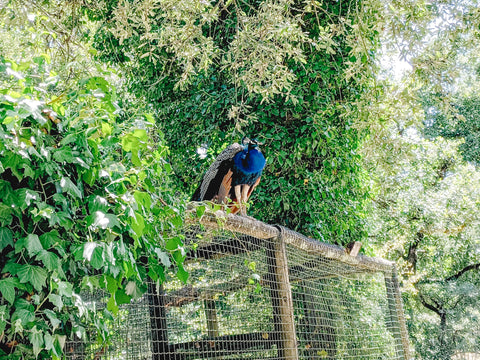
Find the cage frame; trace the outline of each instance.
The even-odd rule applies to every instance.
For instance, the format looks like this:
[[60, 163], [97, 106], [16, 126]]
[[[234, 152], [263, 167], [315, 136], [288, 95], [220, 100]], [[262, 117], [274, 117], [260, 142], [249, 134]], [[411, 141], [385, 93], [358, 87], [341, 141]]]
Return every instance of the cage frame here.
[[[358, 254], [359, 242], [347, 249], [315, 240], [279, 225], [270, 225], [256, 219], [208, 209], [198, 218], [195, 207], [187, 211], [183, 233], [186, 239], [186, 247], [196, 242], [193, 237], [209, 235], [190, 248], [185, 259], [185, 265], [197, 268], [207, 268], [218, 261], [235, 263], [249, 254], [263, 254], [261, 285], [266, 291], [265, 303], [269, 310], [269, 327], [260, 331], [256, 328], [248, 333], [227, 332], [221, 335], [214, 297], [220, 292], [234, 294], [246, 287], [248, 274], [238, 273], [230, 280], [210, 283], [206, 286], [196, 287], [190, 284], [169, 283], [148, 282], [148, 290], [141, 299], [121, 306], [135, 311], [138, 301], [145, 317], [145, 330], [142, 334], [143, 344], [139, 345], [146, 353], [141, 354], [141, 359], [157, 360], [223, 359], [251, 354], [257, 359], [283, 360], [316, 359], [334, 359], [343, 358], [336, 345], [337, 329], [329, 330], [326, 322], [333, 313], [329, 305], [315, 303], [316, 294], [307, 285], [313, 281], [326, 285], [339, 278], [352, 279], [365, 276], [383, 289], [382, 305], [383, 319], [395, 329], [387, 344], [397, 360], [410, 360], [408, 335], [395, 263], [379, 258], [370, 257]], [[189, 303], [199, 304], [203, 308], [202, 337], [186, 336], [180, 341], [170, 339], [168, 313], [171, 308], [180, 308]], [[326, 349], [325, 356], [308, 355], [299, 345], [311, 342], [313, 351], [329, 342], [334, 346]], [[100, 356], [78, 355], [73, 354], [67, 359], [112, 359], [106, 350]], [[360, 302], [356, 311], [365, 307], [367, 312], [371, 305]], [[290, 258], [294, 253], [301, 254], [300, 261]], [[299, 320], [297, 311], [301, 311], [306, 323]], [[355, 312], [347, 312], [354, 320], [358, 316]], [[127, 355], [128, 359], [140, 359], [131, 355]], [[333, 269], [340, 264], [340, 272]], [[301, 335], [312, 334], [312, 339]], [[322, 335], [313, 335], [318, 329]], [[115, 347], [116, 351], [123, 349]], [[223, 271], [221, 265], [218, 270]]]
[[[279, 225], [271, 225], [250, 217], [236, 215], [219, 210], [212, 212], [206, 211], [199, 219], [192, 208], [187, 213], [186, 224], [196, 225], [200, 224], [206, 228], [217, 230], [221, 229], [249, 236], [255, 239], [261, 239], [266, 241], [267, 251], [276, 264], [269, 264], [269, 272], [274, 276], [270, 284], [277, 293], [277, 296], [272, 296], [272, 301], [277, 298], [281, 303], [273, 307], [279, 310], [273, 317], [277, 317], [275, 333], [284, 335], [278, 339], [279, 359], [298, 360], [299, 356], [296, 341], [296, 334], [294, 316], [294, 310], [286, 249], [288, 245], [312, 255], [334, 260], [359, 268], [364, 272], [383, 272], [385, 281], [385, 288], [392, 290], [386, 292], [390, 321], [400, 328], [400, 338], [395, 338], [395, 350], [406, 360], [411, 359], [408, 335], [397, 271], [395, 263], [381, 258], [370, 257], [356, 253], [352, 253], [337, 245], [321, 242]], [[167, 360], [163, 358], [155, 358], [152, 360]], [[256, 243], [251, 246], [258, 246]]]

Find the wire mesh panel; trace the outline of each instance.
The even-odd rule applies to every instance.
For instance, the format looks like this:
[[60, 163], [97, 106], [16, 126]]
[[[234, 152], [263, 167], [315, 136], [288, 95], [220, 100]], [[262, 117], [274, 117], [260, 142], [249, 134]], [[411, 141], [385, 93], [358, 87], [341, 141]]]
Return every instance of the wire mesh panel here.
[[[181, 360], [210, 359], [283, 359], [287, 360], [344, 359], [407, 359], [408, 344], [401, 314], [403, 310], [393, 269], [388, 263], [376, 268], [372, 259], [351, 260], [343, 251], [305, 238], [294, 232], [279, 231], [277, 236], [271, 237], [272, 229], [263, 237], [218, 228], [202, 230], [197, 226], [186, 232], [186, 242], [191, 250], [184, 266], [190, 275], [186, 284], [171, 276], [161, 287], [150, 283], [147, 293], [139, 300], [123, 306], [108, 330], [115, 334], [107, 346], [100, 347], [88, 341], [73, 341], [68, 342], [70, 359], [150, 359], [154, 360], [177, 359]], [[90, 300], [101, 309], [106, 299], [98, 294]], [[99, 335], [91, 332], [87, 338], [93, 339]]]
[[[89, 326], [84, 330], [81, 339], [77, 337], [68, 340], [65, 345], [66, 359], [77, 360], [148, 360], [152, 359], [151, 348], [151, 328], [150, 323], [148, 297], [145, 296], [133, 303], [128, 305], [123, 305], [115, 318], [111, 317], [107, 318], [107, 327], [103, 330], [109, 334], [109, 342], [104, 342], [100, 345], [97, 339], [103, 336]], [[83, 293], [82, 298], [89, 310], [95, 312], [97, 317], [103, 317], [108, 313], [104, 312], [109, 296], [106, 293], [98, 292], [93, 294], [89, 293]]]
[[392, 321], [388, 302], [385, 278], [382, 272], [361, 271], [357, 268], [347, 266], [337, 261], [316, 256], [303, 254], [293, 247], [288, 247], [288, 256], [291, 272], [292, 291], [295, 302], [295, 312], [300, 359], [403, 359], [402, 349], [396, 349], [396, 339], [400, 339], [400, 329], [397, 321]]

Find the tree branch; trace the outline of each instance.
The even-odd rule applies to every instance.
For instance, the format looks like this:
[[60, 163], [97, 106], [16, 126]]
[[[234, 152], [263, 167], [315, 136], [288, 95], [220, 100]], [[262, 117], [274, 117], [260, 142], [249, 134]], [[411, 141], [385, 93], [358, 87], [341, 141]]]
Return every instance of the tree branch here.
[[476, 270], [480, 269], [480, 263], [476, 263], [478, 264], [472, 264], [465, 267], [461, 270], [455, 274], [445, 279], [445, 281], [451, 281], [456, 280], [465, 273], [471, 270]]
[[442, 310], [440, 307], [436, 307], [433, 305], [427, 302], [423, 295], [420, 293], [419, 292], [419, 297], [421, 302], [423, 306], [432, 311], [436, 313], [437, 315], [442, 316]]

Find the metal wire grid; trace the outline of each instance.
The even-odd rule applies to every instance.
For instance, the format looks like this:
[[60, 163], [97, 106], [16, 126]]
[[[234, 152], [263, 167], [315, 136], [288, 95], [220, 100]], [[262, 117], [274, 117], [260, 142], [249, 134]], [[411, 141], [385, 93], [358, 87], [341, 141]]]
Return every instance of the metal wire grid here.
[[[103, 360], [225, 359], [393, 359], [405, 359], [404, 347], [398, 313], [401, 308], [394, 295], [396, 283], [382, 271], [375, 271], [306, 252], [290, 245], [285, 246], [289, 274], [287, 288], [279, 285], [282, 270], [273, 247], [276, 242], [227, 231], [201, 231], [196, 228], [187, 234], [187, 240], [195, 249], [187, 260], [186, 268], [190, 275], [187, 285], [172, 277], [160, 288], [150, 283], [148, 293], [139, 300], [123, 306], [118, 317], [111, 325], [112, 341], [105, 347], [97, 347], [88, 341], [70, 341], [67, 346], [68, 359]], [[92, 299], [100, 310], [107, 298], [95, 294]], [[94, 339], [96, 335], [92, 331], [89, 338]]]
[[300, 358], [309, 359], [403, 359], [402, 349], [396, 349], [395, 339], [400, 339], [400, 328], [397, 321], [392, 321], [388, 302], [385, 278], [382, 272], [361, 271], [357, 268], [343, 264], [337, 261], [316, 256], [303, 254], [293, 247], [287, 245], [287, 254], [290, 266], [297, 270], [290, 278], [295, 307], [296, 328]]

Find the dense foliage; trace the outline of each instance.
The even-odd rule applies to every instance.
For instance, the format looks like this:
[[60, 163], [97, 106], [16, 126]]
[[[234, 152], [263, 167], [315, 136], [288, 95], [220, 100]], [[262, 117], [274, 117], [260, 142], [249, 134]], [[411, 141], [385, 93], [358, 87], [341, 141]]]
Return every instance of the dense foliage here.
[[[188, 276], [182, 269], [183, 245], [175, 230], [181, 223], [181, 204], [189, 198], [204, 171], [222, 148], [248, 134], [263, 141], [267, 165], [262, 181], [252, 197], [250, 214], [264, 221], [282, 224], [325, 241], [342, 244], [362, 239], [366, 253], [386, 257], [398, 263], [412, 344], [419, 359], [450, 359], [455, 352], [480, 352], [479, 302], [480, 226], [478, 97], [480, 93], [478, 53], [480, 19], [477, 1], [330, 1], [254, 0], [202, 1], [153, 0], [61, 1], [0, 0], [0, 154], [0, 347], [7, 358], [58, 358], [71, 336], [86, 336], [85, 323], [93, 324], [98, 330], [100, 347], [108, 343], [108, 323], [121, 304], [142, 294], [146, 278], [162, 281], [165, 269], [173, 265], [182, 281]], [[95, 317], [79, 296], [82, 291], [104, 289], [111, 300], [101, 316]]]
[[396, 261], [401, 272], [405, 304], [410, 335], [417, 357], [424, 359], [451, 359], [455, 353], [478, 353], [480, 332], [478, 307], [480, 255], [479, 232], [480, 228], [478, 183], [479, 179], [478, 158], [478, 58], [472, 50], [478, 47], [478, 1], [440, 1], [434, 4], [415, 2], [396, 3], [389, 8], [391, 29], [384, 34], [384, 52], [392, 51], [408, 61], [394, 60], [390, 68], [385, 60], [387, 72], [381, 98], [373, 110], [380, 121], [365, 124], [375, 130], [362, 147], [363, 158], [371, 174], [373, 200], [368, 212], [369, 234], [369, 245], [376, 248], [376, 253]]
[[[2, 58], [0, 64], [0, 80], [4, 88], [0, 92], [0, 114], [2, 121], [0, 129], [0, 240], [2, 276], [0, 280], [0, 358], [16, 359], [33, 358], [61, 358], [67, 339], [85, 338], [87, 323], [97, 327], [99, 344], [108, 344], [108, 329], [104, 324], [118, 312], [118, 306], [140, 296], [146, 290], [145, 279], [162, 280], [166, 269], [176, 262], [179, 277], [185, 280], [187, 276], [182, 267], [183, 256], [181, 239], [170, 231], [183, 223], [175, 208], [167, 205], [171, 191], [167, 180], [171, 169], [165, 161], [167, 150], [155, 126], [153, 117], [148, 114], [138, 115], [133, 121], [119, 108], [114, 89], [102, 76], [96, 76], [80, 80], [76, 88], [65, 89], [61, 79], [50, 69], [47, 55], [19, 64]], [[110, 298], [102, 316], [98, 316], [88, 303], [83, 302], [80, 293], [100, 289], [106, 291]]]
[[[150, 9], [148, 17], [140, 18], [146, 2], [133, 4], [110, 2], [102, 16], [115, 21], [103, 22], [96, 35], [95, 45], [100, 52], [101, 58], [115, 64], [121, 64], [128, 75], [129, 90], [153, 104], [171, 152], [171, 159], [177, 179], [175, 186], [189, 197], [207, 166], [222, 148], [246, 135], [258, 138], [265, 143], [263, 150], [267, 157], [267, 165], [260, 186], [255, 192], [251, 213], [265, 221], [283, 224], [329, 242], [341, 244], [364, 237], [363, 208], [367, 193], [357, 151], [362, 135], [353, 125], [358, 112], [355, 104], [366, 88], [354, 74], [364, 74], [369, 71], [366, 65], [377, 41], [372, 20], [376, 11], [354, 1], [295, 4], [291, 1], [235, 1], [211, 3], [188, 2], [176, 14], [167, 3]], [[199, 148], [208, 154], [204, 159], [198, 154]], [[194, 37], [182, 38], [186, 32], [194, 33]], [[357, 40], [360, 36], [364, 42], [360, 47]], [[128, 61], [128, 55], [133, 56], [133, 61]]]

